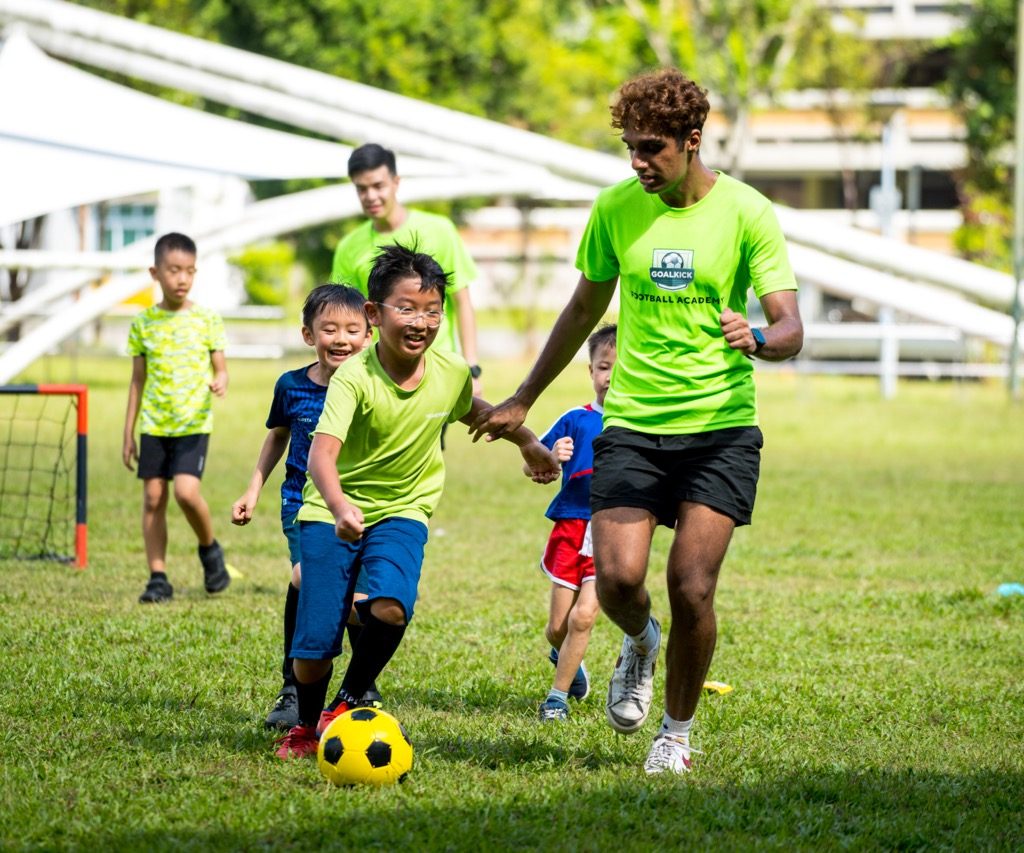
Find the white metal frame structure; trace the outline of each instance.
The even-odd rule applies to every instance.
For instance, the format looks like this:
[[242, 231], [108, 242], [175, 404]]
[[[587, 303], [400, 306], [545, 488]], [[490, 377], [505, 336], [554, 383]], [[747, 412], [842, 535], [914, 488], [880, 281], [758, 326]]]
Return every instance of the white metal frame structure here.
[[[394, 148], [403, 157], [403, 201], [498, 196], [579, 202], [592, 200], [599, 188], [629, 176], [628, 164], [621, 158], [576, 147], [532, 133], [245, 52], [55, 0], [0, 0], [0, 24], [8, 25], [4, 54], [12, 41], [23, 56], [32, 55], [31, 42], [59, 57], [197, 94], [211, 100], [354, 143], [377, 141]], [[942, 255], [823, 221], [800, 211], [778, 208], [798, 279], [828, 292], [894, 309], [910, 320], [949, 327], [1007, 348], [1013, 328], [1007, 313], [1014, 289], [1011, 277]], [[205, 250], [240, 248], [250, 242], [359, 213], [351, 187], [336, 185], [250, 204], [239, 218], [195, 233]], [[150, 284], [145, 274], [120, 274], [79, 300], [71, 309], [51, 317], [0, 356], [0, 382], [9, 381], [35, 359], [99, 315]], [[237, 164], [209, 163], [200, 154], [169, 163], [137, 149], [112, 151], [97, 137], [84, 150], [73, 130], [59, 143], [61, 156], [99, 156], [176, 172], [149, 176], [150, 187], [187, 184], [193, 174], [220, 170], [245, 177], [273, 174], [281, 166], [257, 168], [259, 142]], [[257, 129], [268, 144], [289, 152], [293, 143], [310, 152], [302, 167], [325, 178], [342, 172], [349, 146], [244, 126], [220, 125], [216, 131], [240, 135]], [[57, 263], [84, 268], [76, 287], [87, 285], [100, 261], [109, 270], [136, 270], [147, 264], [140, 249], [129, 247], [106, 257], [44, 258], [22, 252], [0, 252], [0, 266]], [[6, 126], [0, 109], [0, 145], [24, 145], [53, 152], [59, 124], [35, 131]], [[37, 308], [46, 296], [41, 293], [25, 305], [0, 312], [0, 329]], [[35, 60], [79, 76], [90, 76], [36, 52]], [[149, 97], [145, 108], [184, 109]], [[98, 80], [139, 100], [148, 97]], [[188, 120], [227, 121], [199, 113]], [[74, 283], [63, 286], [61, 294], [76, 289]], [[6, 95], [0, 78], [0, 105]]]

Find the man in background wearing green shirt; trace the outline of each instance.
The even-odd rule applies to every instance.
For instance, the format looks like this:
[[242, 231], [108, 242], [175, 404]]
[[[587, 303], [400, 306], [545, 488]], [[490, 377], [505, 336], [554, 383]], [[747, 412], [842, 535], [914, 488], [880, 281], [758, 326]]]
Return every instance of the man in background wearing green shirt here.
[[400, 182], [394, 152], [371, 142], [355, 149], [348, 160], [348, 172], [367, 220], [339, 242], [334, 255], [331, 277], [333, 283], [351, 284], [366, 294], [369, 275], [375, 258], [384, 245], [402, 244], [432, 256], [451, 277], [445, 297], [444, 317], [434, 345], [435, 350], [458, 352], [461, 344], [461, 354], [470, 366], [474, 396], [482, 395], [481, 372], [478, 360], [475, 316], [468, 288], [478, 277], [476, 266], [451, 220], [446, 217], [403, 206], [396, 197]]
[[[648, 716], [661, 635], [645, 583], [652, 536], [659, 523], [675, 529], [666, 572], [672, 620], [666, 655], [665, 714], [645, 763], [646, 773], [687, 773], [691, 767], [689, 733], [716, 642], [714, 596], [719, 571], [735, 527], [751, 523], [762, 446], [753, 382], [753, 357], [780, 362], [800, 352], [803, 332], [783, 236], [769, 201], [751, 187], [705, 166], [699, 157], [703, 125], [709, 109], [706, 92], [675, 69], [666, 69], [625, 82], [612, 109], [612, 126], [620, 130], [636, 176], [600, 192], [576, 256], [581, 278], [528, 377], [510, 399], [476, 419], [472, 430], [495, 438], [520, 425], [537, 397], [567, 365], [606, 310], [617, 283], [621, 282], [617, 358], [605, 402], [604, 431], [595, 441], [591, 504], [597, 591], [601, 607], [626, 634], [605, 702], [608, 721], [619, 733], [637, 732]], [[745, 315], [749, 288], [755, 290], [769, 325], [752, 329]]]

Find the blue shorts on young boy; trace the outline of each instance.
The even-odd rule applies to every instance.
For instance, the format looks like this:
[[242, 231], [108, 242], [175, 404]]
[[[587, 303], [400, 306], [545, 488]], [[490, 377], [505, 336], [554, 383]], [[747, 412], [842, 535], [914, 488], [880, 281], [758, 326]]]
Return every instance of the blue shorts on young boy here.
[[296, 629], [291, 648], [292, 657], [307, 660], [327, 660], [339, 656], [346, 623], [357, 581], [368, 597], [355, 605], [364, 621], [373, 601], [383, 598], [396, 599], [403, 608], [407, 625], [412, 619], [428, 532], [426, 525], [419, 521], [400, 517], [390, 517], [369, 526], [357, 542], [347, 542], [336, 537], [334, 525], [325, 522], [303, 521], [298, 524], [302, 562], [302, 573]]
[[[297, 513], [288, 518], [282, 520], [282, 527], [288, 546], [290, 562], [292, 566], [302, 563], [302, 556], [300, 536], [300, 523]], [[367, 594], [365, 575], [359, 572], [356, 566], [356, 578], [355, 593]]]

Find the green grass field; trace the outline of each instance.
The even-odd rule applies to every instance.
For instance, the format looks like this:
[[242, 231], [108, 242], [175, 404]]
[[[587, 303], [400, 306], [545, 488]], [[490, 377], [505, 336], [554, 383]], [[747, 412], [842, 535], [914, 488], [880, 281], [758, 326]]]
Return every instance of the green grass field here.
[[[261, 721], [278, 687], [280, 616], [288, 570], [274, 481], [250, 527], [228, 524], [230, 504], [244, 489], [259, 446], [274, 379], [289, 363], [233, 363], [230, 396], [216, 404], [216, 424], [204, 487], [231, 563], [246, 575], [218, 599], [204, 595], [193, 537], [172, 505], [169, 571], [177, 596], [170, 606], [143, 607], [135, 603], [146, 579], [138, 517], [141, 488], [119, 461], [128, 361], [84, 360], [74, 370], [90, 387], [91, 566], [83, 573], [58, 564], [0, 562], [5, 687], [0, 694], [0, 848], [224, 849], [292, 848], [655, 850], [659, 849], [1022, 849], [1024, 839], [1024, 598], [997, 598], [1000, 582], [1024, 580], [1024, 409], [1009, 405], [1000, 385], [902, 383], [897, 400], [882, 402], [874, 382], [765, 373], [759, 381], [765, 453], [755, 524], [737, 533], [718, 588], [719, 642], [710, 677], [734, 685], [734, 692], [701, 701], [693, 743], [704, 751], [689, 778], [644, 778], [641, 768], [658, 713], [638, 736], [615, 736], [604, 721], [603, 696], [620, 637], [607, 620], [599, 621], [588, 656], [596, 688], [564, 727], [541, 727], [534, 716], [552, 675], [543, 635], [548, 587], [535, 566], [549, 529], [542, 512], [553, 491], [527, 482], [512, 446], [473, 446], [459, 433], [450, 440], [448, 490], [433, 525], [417, 616], [380, 684], [388, 708], [404, 722], [416, 747], [416, 764], [406, 784], [382, 790], [330, 788], [311, 762], [278, 762]], [[590, 399], [586, 370], [577, 364], [552, 388], [530, 417], [538, 432], [570, 405]], [[652, 560], [651, 587], [657, 613], [667, 621], [662, 575], [669, 534], [660, 531]], [[498, 399], [511, 389], [526, 366], [487, 364], [488, 396]], [[36, 367], [29, 379], [66, 380], [72, 368], [60, 361]]]

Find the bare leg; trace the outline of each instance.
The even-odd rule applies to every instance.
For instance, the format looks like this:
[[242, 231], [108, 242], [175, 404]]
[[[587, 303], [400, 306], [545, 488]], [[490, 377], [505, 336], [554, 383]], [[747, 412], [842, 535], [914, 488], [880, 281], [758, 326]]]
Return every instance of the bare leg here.
[[596, 591], [601, 607], [611, 620], [627, 634], [636, 635], [644, 631], [650, 616], [650, 597], [645, 584], [651, 542], [657, 519], [650, 513], [640, 508], [619, 507], [596, 512], [591, 519], [596, 573]]
[[591, 631], [599, 609], [594, 582], [585, 582], [576, 596], [576, 600], [568, 614], [567, 627], [563, 640], [558, 648], [559, 652], [554, 683], [554, 688], [567, 692], [583, 660], [589, 641]]
[[332, 660], [321, 660], [293, 659], [293, 670], [296, 680], [302, 684], [311, 684], [320, 680], [332, 669]]
[[576, 596], [576, 591], [552, 582], [551, 590], [548, 621], [545, 630], [545, 635], [552, 648], [559, 650], [565, 638], [568, 628], [568, 617]]
[[200, 491], [200, 479], [192, 475], [180, 474], [174, 477], [174, 492], [175, 498], [189, 524], [195, 533], [201, 546], [210, 546], [214, 541], [214, 536], [211, 516], [208, 506]]
[[693, 718], [716, 644], [717, 632], [714, 598], [719, 571], [735, 525], [731, 518], [705, 505], [685, 501], [679, 508], [675, 537], [669, 556], [667, 581], [672, 617], [666, 656], [666, 711], [673, 719], [683, 721]]
[[168, 500], [168, 490], [166, 481], [161, 478], [148, 478], [143, 481], [144, 493], [142, 523], [142, 528], [147, 561], [150, 572], [166, 572], [166, 553], [168, 536], [167, 529], [166, 511]]

